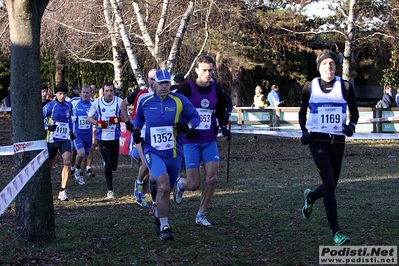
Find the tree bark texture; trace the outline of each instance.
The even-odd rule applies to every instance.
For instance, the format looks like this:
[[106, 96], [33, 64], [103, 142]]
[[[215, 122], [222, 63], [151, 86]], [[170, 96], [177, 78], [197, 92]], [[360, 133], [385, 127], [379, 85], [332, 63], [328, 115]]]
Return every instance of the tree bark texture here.
[[352, 63], [352, 55], [353, 51], [352, 46], [354, 41], [355, 35], [355, 22], [356, 20], [355, 9], [357, 2], [356, 0], [350, 0], [349, 9], [349, 14], [346, 20], [347, 24], [347, 28], [345, 41], [343, 65], [343, 72], [342, 77], [346, 80], [351, 81], [352, 75], [351, 65]]
[[[7, 0], [6, 5], [9, 17], [11, 46], [11, 77], [12, 123], [14, 142], [21, 142], [37, 140], [41, 140], [45, 138], [43, 123], [41, 98], [40, 61], [40, 34], [41, 18], [49, 0]], [[51, 243], [55, 240], [55, 231], [54, 212], [50, 171], [48, 161], [45, 162], [17, 196], [16, 203], [15, 235], [19, 242], [26, 243], [33, 246]], [[40, 151], [31, 151], [14, 155], [15, 167], [16, 174], [31, 161]]]

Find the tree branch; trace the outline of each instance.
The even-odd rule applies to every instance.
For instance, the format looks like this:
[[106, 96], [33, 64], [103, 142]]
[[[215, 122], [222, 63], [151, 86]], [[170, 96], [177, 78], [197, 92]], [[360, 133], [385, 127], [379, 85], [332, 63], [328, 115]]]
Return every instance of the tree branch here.
[[343, 36], [345, 36], [346, 35], [342, 32], [337, 30], [329, 30], [323, 31], [315, 30], [300, 32], [295, 31], [282, 27], [278, 27], [279, 29], [298, 35], [314, 34], [329, 33], [337, 33]]
[[213, 3], [214, 5], [214, 0], [212, 0], [209, 6], [208, 11], [207, 13], [204, 28], [205, 26], [205, 36], [202, 47], [201, 48], [197, 55], [194, 59], [190, 67], [185, 75], [185, 79], [194, 67], [197, 59], [202, 53], [207, 43], [209, 36], [209, 32], [208, 25], [209, 17], [212, 9]]
[[46, 16], [46, 17], [43, 18], [50, 20], [59, 24], [67, 28], [71, 29], [80, 33], [94, 35], [102, 35], [102, 33], [89, 32], [80, 30], [63, 23], [57, 20], [55, 20], [51, 18]]
[[113, 61], [109, 60], [93, 60], [85, 58], [83, 58], [79, 56], [68, 47], [64, 41], [59, 35], [57, 32], [57, 37], [62, 43], [67, 50], [69, 52], [76, 58], [81, 61], [86, 62], [95, 63], [99, 63], [103, 64], [108, 63], [113, 64]]

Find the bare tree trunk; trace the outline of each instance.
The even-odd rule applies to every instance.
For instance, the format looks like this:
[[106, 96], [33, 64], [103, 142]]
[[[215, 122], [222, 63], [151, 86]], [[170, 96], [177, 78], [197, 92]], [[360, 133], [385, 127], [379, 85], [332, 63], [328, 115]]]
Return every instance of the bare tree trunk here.
[[116, 88], [120, 88], [120, 87], [122, 83], [122, 61], [121, 54], [118, 48], [118, 27], [115, 22], [114, 24], [111, 17], [112, 13], [109, 0], [104, 0], [103, 3], [104, 11], [104, 15], [105, 19], [110, 35], [112, 50], [113, 59], [114, 75], [114, 80]]
[[[63, 70], [65, 66], [65, 59], [62, 53], [63, 52], [59, 53], [55, 56], [55, 71], [54, 75], [55, 83], [56, 84], [60, 82], [63, 82], [64, 80]], [[53, 87], [52, 90], [53, 92]]]
[[135, 14], [136, 14], [136, 19], [140, 29], [141, 37], [145, 46], [159, 66], [160, 68], [164, 68], [168, 69], [173, 74], [173, 69], [176, 59], [176, 55], [180, 49], [181, 45], [187, 26], [188, 22], [194, 11], [194, 1], [189, 1], [188, 5], [184, 14], [183, 15], [176, 33], [174, 41], [169, 53], [168, 58], [160, 52], [161, 37], [165, 30], [165, 22], [169, 6], [169, 0], [164, 0], [162, 3], [162, 9], [156, 31], [153, 40], [151, 37], [146, 24], [143, 17], [137, 0], [133, 0], [132, 2]]
[[130, 40], [128, 32], [119, 8], [120, 2], [119, 0], [110, 0], [111, 6], [112, 6], [115, 17], [115, 23], [119, 28], [121, 37], [129, 59], [130, 64], [135, 75], [136, 79], [138, 82], [139, 87], [141, 87], [145, 86], [145, 82], [143, 74], [139, 65], [138, 62], [136, 55], [133, 49], [133, 46]]
[[[6, 0], [10, 27], [11, 49], [11, 74], [12, 122], [14, 142], [21, 142], [44, 139], [43, 121], [41, 109], [40, 64], [40, 34], [41, 18], [49, 0], [33, 0], [29, 1], [19, 0]], [[36, 245], [44, 245], [55, 241], [55, 231], [54, 212], [49, 164], [47, 160], [45, 162], [17, 196], [16, 203], [16, 217], [15, 230], [16, 238], [21, 242]], [[14, 156], [16, 173], [23, 169], [40, 151], [29, 151]]]
[[194, 2], [190, 1], [185, 13], [182, 19], [181, 20], [173, 45], [172, 45], [166, 65], [167, 65], [167, 69], [171, 72], [173, 72], [173, 67], [176, 60], [176, 56], [178, 52], [180, 49], [181, 45], [188, 22], [190, 18], [194, 11]]
[[230, 58], [224, 62], [223, 58], [223, 54], [217, 51], [215, 59], [217, 71], [218, 79], [218, 84], [222, 86], [222, 87], [230, 97], [232, 100], [233, 106], [241, 106], [241, 83], [240, 81], [242, 76], [240, 64], [233, 58]]
[[342, 75], [343, 79], [350, 81], [352, 77], [351, 65], [352, 61], [352, 45], [354, 40], [355, 34], [355, 23], [356, 19], [355, 14], [355, 7], [357, 3], [357, 0], [350, 0], [349, 11], [349, 12], [348, 16], [346, 20], [347, 24], [347, 29], [345, 43], [343, 58], [343, 71]]
[[[53, 51], [55, 60], [55, 71], [54, 75], [55, 83], [56, 84], [60, 82], [64, 82], [64, 76], [63, 71], [66, 65], [66, 61], [64, 53], [65, 52], [62, 48], [62, 43], [58, 37], [56, 43], [55, 47], [53, 47]], [[61, 27], [59, 27], [56, 34], [60, 37], [64, 35], [65, 34], [65, 30]]]
[[241, 82], [240, 82], [242, 75], [240, 65], [239, 66], [238, 62], [233, 62], [231, 67], [232, 83], [230, 94], [230, 96], [232, 100], [233, 106], [241, 106]]

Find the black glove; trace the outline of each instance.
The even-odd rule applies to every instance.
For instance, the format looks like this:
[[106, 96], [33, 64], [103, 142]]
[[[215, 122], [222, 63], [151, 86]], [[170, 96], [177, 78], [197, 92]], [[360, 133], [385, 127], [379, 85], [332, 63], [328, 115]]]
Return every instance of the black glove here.
[[76, 135], [72, 132], [74, 131], [70, 131], [69, 133], [70, 135], [70, 139], [73, 141], [76, 137]]
[[142, 142], [143, 140], [143, 138], [141, 136], [141, 130], [137, 128], [133, 130], [133, 139], [135, 144], [138, 144]]
[[57, 125], [55, 124], [53, 125], [48, 126], [48, 130], [51, 131], [55, 131], [57, 127]]
[[181, 133], [184, 134], [188, 133], [189, 129], [188, 125], [187, 124], [187, 123], [178, 122], [174, 124], [176, 130]]
[[343, 125], [343, 132], [346, 136], [351, 137], [355, 131], [355, 124], [352, 123], [348, 125], [344, 124]]
[[186, 134], [185, 132], [185, 136], [187, 139], [191, 139], [197, 141], [196, 130], [194, 129], [189, 130]]
[[133, 125], [130, 121], [126, 121], [125, 123], [126, 127], [127, 130], [131, 132], [135, 131], [134, 130]]
[[301, 143], [304, 145], [308, 145], [310, 142], [310, 136], [308, 132], [309, 131], [304, 131], [302, 132]]
[[227, 127], [222, 127], [221, 129], [223, 137], [228, 141], [231, 140], [232, 134], [231, 136], [231, 131], [226, 128]]

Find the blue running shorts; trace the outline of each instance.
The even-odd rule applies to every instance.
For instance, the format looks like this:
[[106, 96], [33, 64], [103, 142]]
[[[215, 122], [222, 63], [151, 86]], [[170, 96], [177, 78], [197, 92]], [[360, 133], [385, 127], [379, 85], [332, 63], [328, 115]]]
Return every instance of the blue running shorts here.
[[175, 184], [179, 174], [182, 161], [182, 156], [180, 156], [175, 158], [167, 159], [163, 159], [157, 155], [151, 152], [144, 155], [146, 164], [154, 179], [156, 180], [160, 175], [164, 174], [168, 174], [169, 176], [170, 188], [173, 188]]
[[76, 149], [77, 150], [84, 148], [85, 152], [85, 155], [88, 155], [91, 149], [92, 145], [92, 135], [90, 134], [86, 135], [77, 135], [74, 141], [73, 142]]
[[213, 161], [214, 162], [220, 162], [217, 144], [216, 140], [211, 142], [199, 143], [189, 143], [183, 145], [184, 153], [184, 157], [186, 169], [193, 168], [199, 168], [201, 162], [205, 163]]

